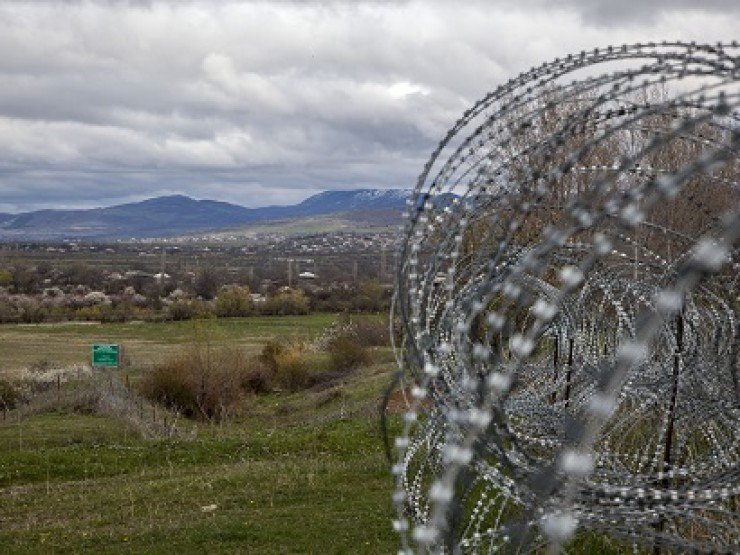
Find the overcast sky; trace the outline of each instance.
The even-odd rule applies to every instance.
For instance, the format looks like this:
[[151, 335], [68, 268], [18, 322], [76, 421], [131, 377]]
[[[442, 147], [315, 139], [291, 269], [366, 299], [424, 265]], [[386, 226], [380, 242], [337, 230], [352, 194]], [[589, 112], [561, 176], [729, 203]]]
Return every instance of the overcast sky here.
[[740, 0], [531, 0], [371, 2], [309, 1], [281, 2], [194, 2], [159, 1], [7, 2], [0, 4], [0, 213], [52, 207], [91, 207], [174, 193], [229, 201], [248, 206], [292, 203], [324, 189], [410, 187], [434, 145], [462, 112], [487, 92], [535, 64], [584, 48], [644, 40], [680, 39], [716, 42], [740, 38]]

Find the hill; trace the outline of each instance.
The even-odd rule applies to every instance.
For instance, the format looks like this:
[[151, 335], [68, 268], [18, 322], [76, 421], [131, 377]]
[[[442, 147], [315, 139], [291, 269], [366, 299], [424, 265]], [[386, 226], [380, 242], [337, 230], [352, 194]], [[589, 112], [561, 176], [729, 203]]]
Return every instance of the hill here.
[[408, 191], [394, 189], [390, 190], [362, 189], [361, 190], [327, 191], [310, 197], [299, 204], [258, 208], [249, 208], [229, 203], [210, 200], [198, 200], [182, 195], [175, 195], [152, 198], [140, 202], [123, 204], [109, 207], [80, 210], [41, 210], [13, 215], [0, 213], [0, 239], [13, 240], [105, 239], [161, 237], [206, 231], [214, 231], [277, 220], [284, 220], [336, 213], [348, 214], [360, 210], [365, 218], [374, 212], [385, 214], [386, 220], [388, 211], [396, 211], [400, 216]]

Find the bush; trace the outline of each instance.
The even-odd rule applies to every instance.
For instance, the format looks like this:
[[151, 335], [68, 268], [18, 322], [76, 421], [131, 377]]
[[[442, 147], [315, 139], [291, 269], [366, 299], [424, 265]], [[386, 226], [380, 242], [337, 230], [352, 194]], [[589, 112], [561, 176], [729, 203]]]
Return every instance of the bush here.
[[339, 372], [349, 371], [368, 362], [369, 358], [367, 351], [360, 343], [354, 333], [346, 333], [333, 338], [329, 343], [328, 348], [332, 370]]
[[259, 361], [268, 368], [271, 372], [276, 373], [278, 366], [278, 357], [285, 349], [285, 345], [277, 341], [273, 340], [265, 344], [258, 358]]
[[120, 323], [128, 321], [133, 318], [134, 308], [130, 302], [120, 302], [113, 305], [105, 305], [101, 313], [101, 322], [108, 323]]
[[297, 315], [308, 314], [310, 309], [310, 303], [304, 292], [300, 290], [288, 290], [277, 294], [268, 298], [266, 302], [260, 305], [260, 312], [269, 315]]
[[75, 320], [92, 321], [101, 321], [103, 313], [103, 307], [99, 305], [93, 306], [87, 306], [79, 308], [75, 310], [74, 317]]
[[375, 317], [358, 317], [351, 319], [347, 319], [346, 324], [353, 332], [358, 342], [364, 347], [375, 346], [390, 346], [390, 330], [388, 322], [383, 319]]
[[275, 356], [276, 368], [274, 375], [274, 381], [282, 388], [292, 391], [296, 391], [304, 388], [309, 385], [311, 374], [310, 366], [308, 360], [308, 353], [306, 347], [301, 344], [294, 344], [286, 347]]
[[353, 311], [362, 312], [379, 312], [384, 310], [388, 310], [390, 298], [389, 291], [384, 290], [377, 280], [366, 281], [360, 284], [351, 300], [351, 306]]
[[11, 301], [6, 297], [0, 297], [0, 323], [13, 323], [18, 322], [20, 318], [17, 309]]
[[194, 317], [195, 310], [191, 303], [185, 300], [178, 300], [171, 304], [167, 308], [167, 315], [169, 319], [177, 321], [188, 320]]
[[22, 393], [9, 381], [0, 379], [0, 409], [9, 410], [14, 408], [22, 401]]
[[186, 358], [176, 360], [172, 360], [158, 366], [145, 375], [140, 385], [140, 393], [147, 398], [180, 412], [189, 417], [194, 417], [199, 415], [196, 392], [198, 378], [194, 375], [193, 369]]
[[206, 319], [214, 316], [213, 307], [211, 302], [199, 300], [192, 300], [180, 299], [170, 304], [165, 313], [165, 319], [174, 320]]
[[246, 374], [243, 379], [242, 384], [244, 388], [257, 394], [267, 393], [272, 390], [272, 384], [274, 375], [273, 371], [257, 361]]
[[46, 309], [37, 299], [30, 297], [22, 297], [18, 303], [18, 312], [21, 321], [25, 323], [39, 323], [45, 321], [48, 314]]
[[273, 340], [266, 344], [258, 357], [258, 362], [270, 377], [271, 381], [281, 388], [291, 391], [296, 391], [310, 386], [315, 378], [315, 374], [321, 370], [316, 354], [310, 350], [306, 343], [298, 342], [287, 345]]
[[153, 401], [158, 402], [191, 418], [221, 421], [238, 411], [246, 393], [250, 392], [250, 383], [261, 378], [255, 376], [248, 360], [239, 348], [225, 348], [215, 351], [201, 347], [195, 347], [189, 354], [168, 360], [145, 375], [140, 385], [141, 394]]
[[222, 287], [216, 300], [215, 309], [216, 315], [220, 317], [240, 317], [247, 316], [253, 313], [253, 304], [248, 287], [232, 286], [227, 287]]

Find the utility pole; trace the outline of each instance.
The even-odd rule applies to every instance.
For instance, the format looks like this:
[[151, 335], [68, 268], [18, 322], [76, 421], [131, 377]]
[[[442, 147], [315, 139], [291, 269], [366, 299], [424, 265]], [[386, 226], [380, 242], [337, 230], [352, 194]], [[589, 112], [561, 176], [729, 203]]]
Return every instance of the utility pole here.
[[382, 284], [386, 274], [386, 252], [384, 247], [381, 247], [380, 256], [380, 267], [379, 282]]
[[292, 287], [292, 259], [288, 258], [290, 259], [287, 259], [287, 275], [288, 287]]
[[354, 260], [353, 263], [353, 280], [356, 284], [358, 277], [358, 264], [357, 260]]

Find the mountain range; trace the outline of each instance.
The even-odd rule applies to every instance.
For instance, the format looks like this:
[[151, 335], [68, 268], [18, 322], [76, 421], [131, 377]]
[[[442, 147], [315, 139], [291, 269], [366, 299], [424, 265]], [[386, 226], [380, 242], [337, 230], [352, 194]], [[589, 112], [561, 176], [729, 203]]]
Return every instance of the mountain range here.
[[198, 200], [182, 195], [162, 196], [141, 201], [102, 208], [67, 210], [48, 209], [16, 214], [0, 214], [0, 239], [15, 240], [104, 239], [163, 237], [189, 233], [220, 230], [271, 221], [301, 218], [325, 214], [362, 212], [365, 219], [375, 210], [387, 220], [389, 211], [397, 212], [399, 219], [410, 191], [398, 189], [381, 190], [375, 189], [355, 190], [327, 191], [314, 195], [295, 205], [249, 208], [225, 202], [209, 200]]

